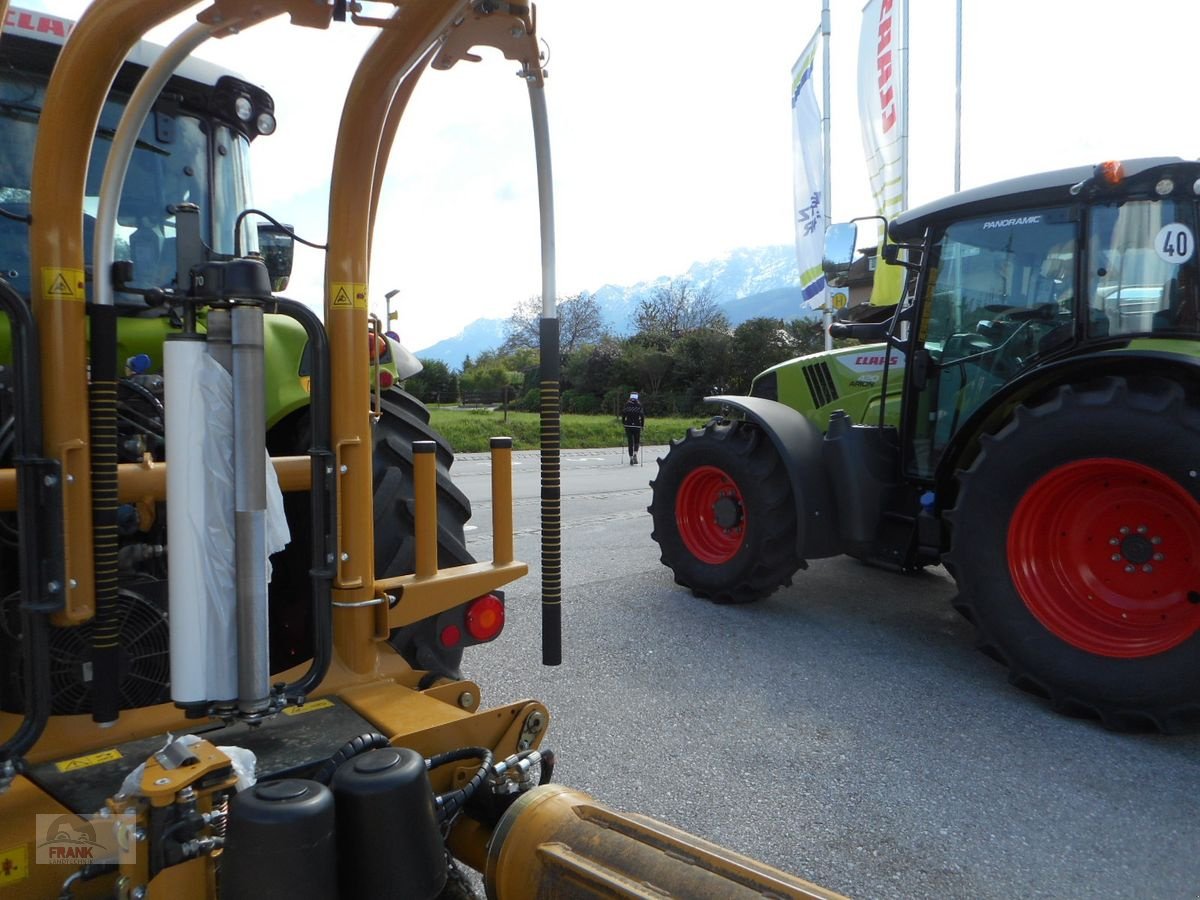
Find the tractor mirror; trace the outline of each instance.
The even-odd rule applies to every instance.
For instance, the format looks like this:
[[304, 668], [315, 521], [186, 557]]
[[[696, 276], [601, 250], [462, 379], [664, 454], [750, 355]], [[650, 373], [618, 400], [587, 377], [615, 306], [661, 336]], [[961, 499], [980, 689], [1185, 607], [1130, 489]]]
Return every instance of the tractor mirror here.
[[825, 236], [823, 260], [823, 268], [828, 284], [835, 287], [846, 284], [856, 248], [857, 227], [854, 223], [832, 224], [826, 231]]
[[259, 248], [271, 279], [273, 291], [278, 292], [286, 289], [292, 268], [294, 252], [294, 238], [290, 228], [267, 223], [259, 223], [258, 229]]

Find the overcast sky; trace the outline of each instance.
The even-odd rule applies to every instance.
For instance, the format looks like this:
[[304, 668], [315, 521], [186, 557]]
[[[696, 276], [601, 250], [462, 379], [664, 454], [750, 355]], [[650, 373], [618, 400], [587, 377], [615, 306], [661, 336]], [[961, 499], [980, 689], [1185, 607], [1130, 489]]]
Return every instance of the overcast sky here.
[[[692, 262], [715, 258], [735, 248], [793, 242], [790, 68], [819, 23], [821, 0], [646, 0], [625, 4], [546, 0], [538, 4], [538, 31], [549, 47], [547, 88], [555, 175], [559, 296], [683, 272]], [[1030, 172], [1123, 157], [1200, 154], [1200, 122], [1194, 111], [1196, 35], [1200, 34], [1200, 4], [1189, 0], [964, 0], [963, 188]], [[527, 93], [514, 64], [487, 50], [483, 62], [423, 76], [396, 142], [378, 218], [370, 286], [373, 306], [382, 314], [384, 292], [397, 287], [398, 331], [409, 348], [419, 349], [455, 334], [477, 317], [506, 317], [519, 300], [540, 293], [535, 171]], [[229, 66], [268, 89], [276, 99], [279, 130], [255, 144], [256, 203], [313, 240], [324, 241], [329, 166], [346, 83], [371, 34], [344, 22], [324, 32], [290, 27], [282, 18], [202, 48], [200, 55]], [[954, 189], [954, 0], [914, 0], [910, 31], [910, 205], [932, 200]], [[837, 220], [872, 212], [856, 111], [856, 66], [862, 2], [832, 0], [833, 215]], [[290, 297], [320, 305], [323, 259], [300, 247]], [[77, 0], [19, 3], [76, 18], [86, 4]], [[181, 29], [177, 22], [153, 35], [164, 43]], [[385, 4], [367, 3], [368, 13], [386, 14]]]

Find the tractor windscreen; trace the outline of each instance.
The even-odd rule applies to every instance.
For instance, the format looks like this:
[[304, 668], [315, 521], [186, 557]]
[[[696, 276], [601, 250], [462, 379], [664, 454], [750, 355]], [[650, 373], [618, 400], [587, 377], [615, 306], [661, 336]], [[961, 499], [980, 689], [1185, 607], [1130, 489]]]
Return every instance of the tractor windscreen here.
[[[215, 121], [201, 119], [180, 110], [169, 95], [163, 96], [143, 127], [127, 173], [114, 236], [114, 259], [131, 261], [135, 269], [131, 285], [140, 288], [173, 287], [175, 279], [175, 223], [172, 205], [187, 201], [200, 206], [203, 239], [218, 252], [233, 253], [233, 225], [238, 213], [250, 205], [248, 166], [249, 144], [245, 137]], [[0, 74], [0, 199], [0, 209], [19, 217], [29, 213], [32, 162], [46, 83], [42, 77], [9, 70]], [[90, 279], [96, 213], [105, 163], [123, 108], [123, 98], [113, 97], [105, 104], [89, 164], [83, 213], [85, 261]], [[23, 296], [30, 296], [28, 226], [7, 216], [0, 218], [0, 272]], [[137, 295], [117, 293], [117, 304], [142, 306], [144, 301]]]

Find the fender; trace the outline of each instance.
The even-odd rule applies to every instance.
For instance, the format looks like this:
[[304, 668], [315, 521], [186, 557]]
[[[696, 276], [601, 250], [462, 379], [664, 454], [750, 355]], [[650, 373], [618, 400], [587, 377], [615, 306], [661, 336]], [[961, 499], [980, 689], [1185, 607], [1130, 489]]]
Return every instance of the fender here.
[[719, 395], [704, 398], [704, 402], [724, 405], [738, 410], [769, 437], [778, 455], [784, 462], [792, 488], [797, 520], [797, 553], [803, 559], [821, 558], [838, 555], [843, 552], [838, 539], [839, 532], [829, 474], [823, 459], [823, 434], [816, 426], [793, 408], [772, 400], [746, 396]]

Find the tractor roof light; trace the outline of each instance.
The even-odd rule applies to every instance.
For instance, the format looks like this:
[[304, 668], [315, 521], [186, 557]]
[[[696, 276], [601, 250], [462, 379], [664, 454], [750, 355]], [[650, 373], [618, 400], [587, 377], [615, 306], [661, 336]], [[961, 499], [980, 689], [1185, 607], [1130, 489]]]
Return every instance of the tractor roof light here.
[[1125, 172], [1123, 165], [1120, 161], [1113, 161], [1102, 162], [1098, 168], [1098, 173], [1103, 181], [1109, 185], [1114, 186], [1119, 184], [1124, 180]]
[[1173, 191], [1175, 186], [1173, 180], [1169, 177], [1163, 177], [1155, 184], [1155, 192], [1157, 196], [1164, 197], [1169, 196]]
[[503, 602], [493, 594], [487, 594], [470, 602], [466, 610], [465, 622], [468, 633], [477, 641], [489, 641], [498, 636], [503, 629], [505, 621], [505, 608]]
[[235, 98], [234, 105], [234, 112], [238, 119], [243, 122], [249, 123], [253, 117], [254, 112], [252, 100], [247, 95], [240, 95]]
[[270, 135], [276, 130], [276, 121], [274, 116], [269, 112], [260, 112], [256, 119], [256, 129], [260, 135]]

